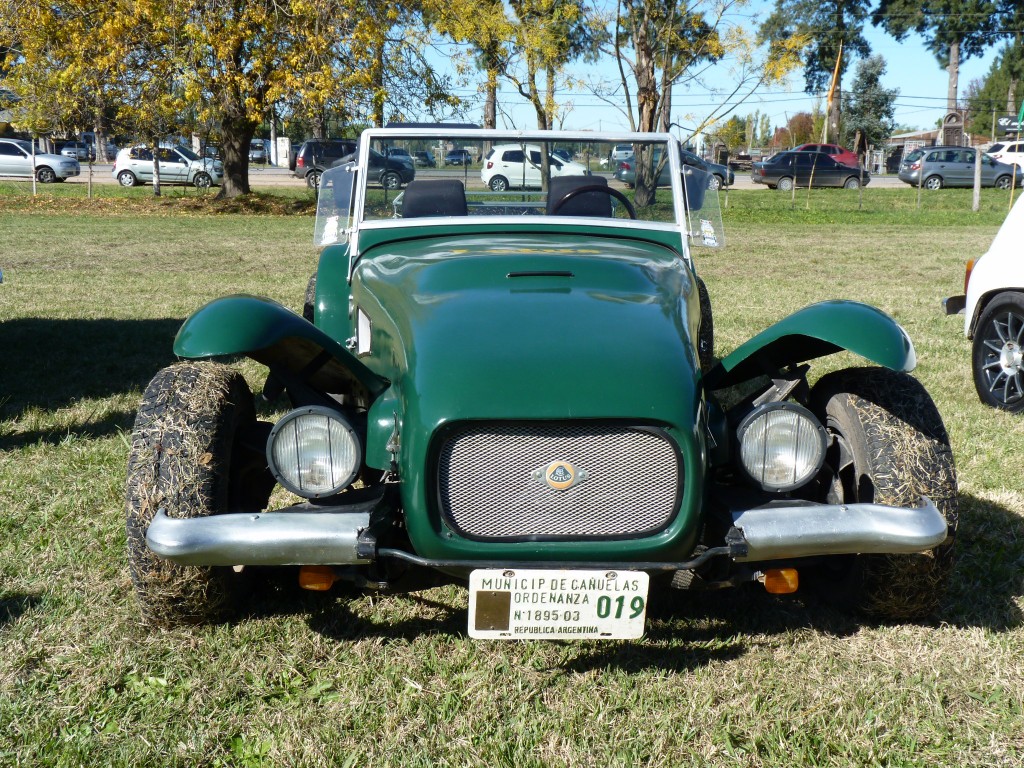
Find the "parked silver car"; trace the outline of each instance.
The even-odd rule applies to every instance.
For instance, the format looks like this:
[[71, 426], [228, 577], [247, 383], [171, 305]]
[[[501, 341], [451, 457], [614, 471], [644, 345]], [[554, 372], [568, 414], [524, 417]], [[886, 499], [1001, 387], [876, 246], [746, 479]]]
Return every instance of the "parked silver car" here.
[[[974, 148], [955, 146], [936, 146], [915, 149], [904, 157], [899, 170], [898, 178], [908, 184], [934, 190], [946, 187], [973, 187], [977, 152]], [[1013, 182], [1019, 188], [1024, 180], [1024, 172], [1018, 167], [998, 161], [982, 153], [981, 184], [985, 187], [1009, 188]]]
[[[164, 184], [187, 184], [202, 188], [220, 184], [223, 172], [222, 162], [202, 158], [188, 147], [163, 145], [159, 149], [160, 182]], [[151, 149], [145, 146], [136, 146], [121, 150], [117, 156], [112, 172], [119, 184], [126, 187], [153, 181], [154, 171], [153, 155]]]
[[37, 153], [33, 164], [31, 142], [15, 139], [0, 139], [0, 176], [13, 176], [30, 178], [34, 175], [40, 183], [63, 181], [80, 174], [80, 164], [77, 159], [55, 154]]

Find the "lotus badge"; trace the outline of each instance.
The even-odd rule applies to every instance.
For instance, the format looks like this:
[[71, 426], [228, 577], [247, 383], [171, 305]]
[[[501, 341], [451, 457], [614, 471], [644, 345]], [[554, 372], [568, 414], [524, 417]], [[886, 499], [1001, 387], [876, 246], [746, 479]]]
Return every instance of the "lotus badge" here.
[[554, 490], [564, 491], [587, 479], [587, 472], [566, 461], [553, 461], [546, 466], [535, 470], [530, 475], [535, 480], [544, 483]]

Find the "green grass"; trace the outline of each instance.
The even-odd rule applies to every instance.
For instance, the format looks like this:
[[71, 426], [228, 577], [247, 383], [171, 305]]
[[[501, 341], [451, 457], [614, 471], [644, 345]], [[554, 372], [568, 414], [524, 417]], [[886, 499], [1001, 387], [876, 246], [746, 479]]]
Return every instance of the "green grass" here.
[[[1024, 421], [980, 406], [973, 390], [961, 319], [942, 316], [938, 300], [961, 289], [965, 259], [983, 254], [1005, 211], [1006, 197], [986, 193], [982, 213], [970, 213], [969, 196], [953, 191], [925, 197], [919, 212], [913, 190], [866, 190], [861, 214], [854, 193], [815, 192], [810, 207], [764, 191], [729, 193], [726, 250], [697, 256], [714, 303], [720, 355], [809, 301], [840, 297], [869, 301], [892, 313], [914, 338], [921, 378], [937, 402], [952, 437], [962, 495], [959, 555], [947, 600], [933, 623], [885, 625], [847, 617], [801, 597], [774, 600], [754, 588], [699, 596], [675, 595], [652, 616], [642, 642], [479, 643], [465, 637], [465, 591], [454, 586], [406, 596], [299, 593], [290, 580], [267, 580], [231, 624], [158, 632], [141, 625], [124, 556], [123, 499], [127, 436], [141, 391], [154, 371], [171, 361], [170, 341], [184, 316], [209, 299], [234, 291], [267, 295], [297, 309], [315, 261], [310, 216], [206, 214], [207, 210], [129, 202], [124, 210], [71, 201], [24, 207], [0, 200], [0, 490], [0, 765], [283, 766], [287, 765], [688, 766], [1015, 766], [1024, 761], [1024, 517]], [[815, 370], [858, 363], [837, 354]], [[244, 363], [251, 384], [259, 384], [259, 366]]]

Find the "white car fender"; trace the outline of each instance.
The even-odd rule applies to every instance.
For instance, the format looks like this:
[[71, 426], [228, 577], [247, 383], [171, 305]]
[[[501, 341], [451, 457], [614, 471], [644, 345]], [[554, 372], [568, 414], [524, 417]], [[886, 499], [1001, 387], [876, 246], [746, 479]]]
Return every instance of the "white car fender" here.
[[979, 315], [979, 303], [983, 298], [1005, 290], [1024, 292], [1024, 194], [1022, 194], [1010, 211], [987, 252], [977, 260], [970, 275], [966, 294], [965, 317], [965, 336], [971, 337]]

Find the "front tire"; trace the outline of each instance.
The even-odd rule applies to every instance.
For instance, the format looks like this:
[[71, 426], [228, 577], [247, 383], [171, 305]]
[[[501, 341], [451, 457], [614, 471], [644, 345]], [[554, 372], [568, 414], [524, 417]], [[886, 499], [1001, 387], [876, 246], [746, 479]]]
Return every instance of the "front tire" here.
[[855, 177], [850, 177], [845, 181], [844, 186], [845, 189], [854, 190], [859, 189], [860, 185], [859, 179]]
[[788, 177], [784, 177], [778, 180], [777, 187], [778, 191], [787, 192], [791, 192], [794, 187], [794, 180]]
[[213, 182], [211, 176], [205, 172], [200, 172], [195, 175], [193, 181], [195, 187], [201, 189], [207, 189], [211, 187]]
[[123, 170], [117, 176], [118, 183], [123, 187], [133, 187], [137, 185], [137, 178], [131, 171]]
[[724, 184], [723, 179], [719, 176], [715, 174], [712, 174], [709, 176], [707, 188], [710, 190], [715, 191], [719, 190]]
[[198, 518], [231, 511], [259, 511], [266, 503], [274, 483], [266, 468], [250, 389], [240, 374], [227, 366], [208, 362], [178, 363], [158, 372], [147, 387], [135, 421], [128, 463], [126, 526], [129, 567], [144, 618], [155, 625], [168, 626], [203, 623], [220, 617], [235, 605], [240, 577], [227, 567], [183, 566], [156, 556], [146, 544], [146, 533], [153, 517], [161, 508], [172, 518]]
[[949, 439], [937, 409], [922, 385], [909, 375], [880, 368], [854, 368], [827, 374], [812, 390], [812, 405], [830, 435], [826, 463], [835, 475], [825, 499], [830, 503], [878, 503], [903, 507], [917, 506], [922, 495], [928, 496], [946, 518], [949, 535], [937, 548], [918, 554], [868, 554], [833, 557], [808, 573], [808, 586], [819, 592], [826, 601], [885, 619], [918, 619], [937, 610], [952, 564], [953, 546], [958, 514], [957, 481]]
[[37, 181], [41, 183], [54, 183], [57, 179], [56, 173], [49, 167], [44, 166], [37, 169], [36, 174]]
[[385, 189], [394, 190], [401, 188], [401, 178], [399, 174], [394, 172], [386, 172], [381, 177], [381, 184]]
[[996, 188], [1004, 190], [1009, 189], [1011, 185], [1011, 177], [1008, 175], [1004, 175], [997, 178], [994, 185]]
[[1012, 291], [997, 295], [988, 305], [979, 320], [974, 336], [972, 350], [972, 366], [974, 383], [980, 400], [988, 406], [1016, 413], [1024, 410], [1024, 362], [1022, 358], [1024, 339], [1024, 295]]

